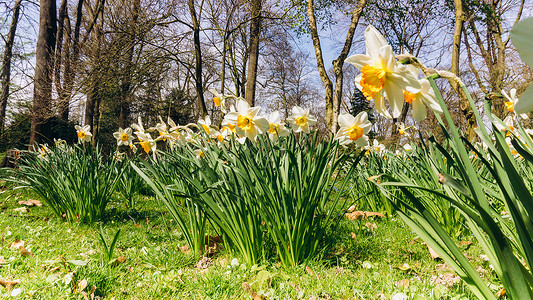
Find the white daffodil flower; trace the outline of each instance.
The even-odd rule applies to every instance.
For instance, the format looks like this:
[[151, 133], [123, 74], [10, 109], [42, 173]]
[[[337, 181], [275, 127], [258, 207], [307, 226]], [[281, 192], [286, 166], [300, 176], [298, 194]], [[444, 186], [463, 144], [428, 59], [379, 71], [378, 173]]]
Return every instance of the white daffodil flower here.
[[270, 124], [270, 128], [268, 130], [269, 138], [274, 142], [276, 142], [280, 136], [281, 137], [288, 136], [290, 133], [281, 120], [280, 114], [279, 111], [274, 111], [269, 115], [267, 119]]
[[317, 119], [309, 113], [309, 109], [304, 109], [298, 106], [292, 107], [292, 115], [287, 118], [287, 122], [289, 123], [291, 127], [294, 132], [301, 132], [310, 133], [310, 126], [311, 126], [317, 123]]
[[206, 116], [206, 117], [202, 119], [201, 117], [198, 121], [198, 122], [208, 135], [209, 133], [210, 135], [210, 131], [211, 123], [210, 116]]
[[235, 130], [238, 135], [242, 137], [246, 137], [254, 142], [256, 139], [258, 134], [265, 132], [269, 129], [270, 125], [267, 119], [263, 117], [258, 116], [258, 113], [261, 107], [250, 107], [247, 102], [242, 100], [238, 100], [237, 104], [237, 108], [235, 112], [231, 112], [227, 114], [225, 118], [228, 124], [236, 125]]
[[[427, 106], [434, 111], [439, 113], [443, 113], [442, 109], [437, 99], [434, 91], [430, 83], [427, 79], [424, 78], [417, 81], [420, 83], [421, 88], [418, 93], [412, 93], [406, 90], [404, 92], [404, 98], [405, 102], [412, 105], [413, 115], [414, 120], [418, 122], [426, 118], [427, 114], [426, 110], [426, 106]], [[409, 65], [405, 67], [417, 78], [419, 70], [415, 66]]]
[[[516, 89], [514, 88], [509, 91], [509, 94], [504, 90], [501, 91], [502, 95], [509, 101], [504, 102], [504, 104], [509, 112], [512, 114], [515, 113], [514, 109], [516, 104], [517, 104], [518, 99], [516, 95]], [[526, 119], [528, 118], [527, 114], [519, 114], [519, 115], [522, 119]]]
[[[533, 67], [533, 17], [529, 17], [515, 24], [511, 30], [510, 36], [514, 46], [515, 46], [522, 60], [531, 67]], [[514, 110], [517, 114], [521, 114], [533, 111], [533, 84], [530, 84], [522, 94], [514, 107]]]
[[152, 138], [150, 134], [145, 132], [138, 132], [137, 135], [139, 140], [140, 140], [139, 144], [147, 154], [149, 154], [151, 150], [154, 160], [156, 160], [156, 153], [157, 145], [156, 141]]
[[132, 133], [132, 129], [130, 128], [128, 128], [124, 129], [120, 128], [119, 129], [117, 132], [113, 133], [113, 135], [117, 141], [117, 145], [120, 146], [122, 145], [129, 146], [131, 142], [133, 139]]
[[129, 126], [135, 130], [136, 130], [135, 133], [137, 135], [140, 133], [144, 133], [145, 131], [144, 127], [143, 126], [142, 120], [140, 116], [138, 116], [138, 123], [136, 124], [131, 124], [131, 126]]
[[77, 134], [78, 140], [80, 143], [83, 142], [90, 142], [92, 137], [92, 135], [90, 131], [91, 129], [90, 125], [84, 125], [83, 127], [78, 125], [76, 125], [75, 128], [77, 130]]
[[374, 139], [373, 142], [372, 148], [375, 152], [380, 153], [385, 150], [385, 146], [377, 141], [377, 139]]
[[345, 145], [354, 142], [357, 144], [355, 145], [362, 147], [368, 145], [368, 138], [365, 134], [369, 131], [372, 125], [368, 119], [368, 116], [366, 112], [361, 112], [355, 117], [347, 113], [343, 113], [338, 116], [339, 129], [335, 137], [336, 141], [337, 139], [341, 145]]
[[421, 86], [415, 76], [409, 72], [407, 68], [397, 62], [391, 47], [386, 41], [384, 37], [370, 24], [365, 31], [366, 54], [357, 54], [349, 57], [344, 61], [351, 64], [360, 70], [362, 74], [356, 80], [358, 86], [368, 100], [375, 99], [375, 106], [377, 111], [386, 117], [390, 118], [383, 101], [383, 96], [387, 97], [392, 113], [392, 117], [396, 118], [400, 116], [404, 101], [404, 90], [410, 93], [416, 94], [421, 90]]
[[226, 113], [226, 100], [231, 97], [234, 97], [232, 96], [226, 95], [218, 93], [215, 89], [209, 89], [209, 93], [210, 92], [214, 95], [213, 100], [214, 103], [216, 107], [220, 107], [221, 111], [224, 113]]

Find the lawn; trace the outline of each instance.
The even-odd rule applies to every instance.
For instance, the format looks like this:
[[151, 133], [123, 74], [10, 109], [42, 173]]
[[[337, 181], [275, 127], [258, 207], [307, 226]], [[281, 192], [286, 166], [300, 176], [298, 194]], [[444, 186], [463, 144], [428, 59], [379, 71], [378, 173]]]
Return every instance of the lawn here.
[[[89, 299], [94, 288], [95, 298], [106, 299], [276, 299], [391, 299], [436, 299], [468, 299], [474, 297], [450, 268], [439, 259], [432, 258], [428, 249], [398, 217], [375, 217], [353, 220], [344, 219], [335, 235], [328, 237], [334, 240], [334, 247], [322, 254], [320, 260], [288, 270], [281, 268], [279, 262], [271, 261], [252, 266], [239, 263], [239, 259], [221, 249], [205, 259], [184, 251], [185, 240], [170, 216], [155, 198], [148, 196], [135, 196], [137, 210], [128, 209], [118, 194], [114, 194], [101, 225], [108, 245], [117, 231], [121, 230], [112, 258], [109, 263], [99, 235], [99, 226], [80, 223], [69, 223], [54, 216], [49, 206], [27, 208], [17, 202], [38, 198], [27, 191], [4, 186], [0, 196], [0, 278], [10, 281], [21, 281], [10, 290], [0, 288], [0, 298], [11, 298], [19, 292], [18, 299]], [[473, 239], [473, 244], [466, 243], [468, 237], [456, 242], [469, 250], [465, 254], [478, 268], [483, 277], [496, 282], [488, 263], [480, 258], [480, 248]], [[23, 249], [14, 244], [18, 241], [24, 241]], [[496, 291], [500, 288], [496, 283], [492, 288]]]

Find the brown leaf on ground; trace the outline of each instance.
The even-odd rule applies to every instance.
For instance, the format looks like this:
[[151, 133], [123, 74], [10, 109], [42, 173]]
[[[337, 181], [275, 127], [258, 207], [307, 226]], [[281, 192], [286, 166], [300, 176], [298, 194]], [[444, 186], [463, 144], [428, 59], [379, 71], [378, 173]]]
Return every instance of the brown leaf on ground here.
[[458, 284], [461, 280], [462, 279], [453, 273], [443, 273], [445, 274], [440, 274], [437, 276], [433, 276], [429, 279], [432, 284], [436, 284], [443, 285], [448, 287], [452, 287], [453, 285]]
[[291, 281], [290, 283], [293, 288], [298, 292], [300, 292], [301, 289], [300, 288], [294, 281]]
[[0, 278], [0, 285], [4, 287], [7, 290], [11, 290], [13, 287], [21, 282], [20, 280], [9, 280]]
[[404, 280], [400, 280], [394, 283], [394, 285], [398, 287], [407, 288], [409, 287], [410, 283], [409, 279], [402, 279]]
[[95, 296], [94, 294], [96, 289], [96, 286], [93, 285], [89, 294], [86, 292], [82, 291], [81, 294], [83, 295], [84, 299], [85, 300], [94, 300]]
[[78, 282], [78, 292], [82, 293], [81, 292], [88, 286], [88, 283], [86, 279], [84, 279]]
[[307, 265], [305, 269], [308, 274], [313, 275], [314, 273], [312, 269], [308, 266]]
[[207, 269], [213, 262], [212, 258], [204, 256], [202, 259], [195, 264], [195, 267], [199, 269]]
[[114, 267], [115, 267], [125, 262], [126, 260], [125, 256], [121, 256], [112, 261], [111, 266]]
[[369, 223], [365, 223], [364, 226], [368, 228], [369, 230], [373, 232], [376, 228], [377, 230], [377, 225], [374, 223], [367, 222]]
[[460, 241], [459, 243], [459, 247], [460, 246], [464, 248], [464, 250], [468, 250], [473, 243], [472, 241]]
[[408, 244], [412, 244], [416, 243], [421, 242], [419, 238], [414, 238], [408, 242], [410, 243]]
[[142, 226], [142, 224], [134, 224], [134, 227], [137, 228], [141, 228]]
[[499, 300], [500, 299], [503, 298], [506, 294], [506, 290], [503, 288], [497, 292], [497, 296]]
[[360, 217], [365, 218], [376, 216], [381, 217], [385, 217], [385, 215], [381, 213], [376, 212], [360, 211], [353, 211], [349, 213], [344, 214], [346, 215], [344, 216], [350, 220], [354, 220]]
[[446, 271], [450, 272], [454, 270], [445, 262], [441, 264], [437, 264], [435, 268], [436, 270], [441, 271]]
[[32, 253], [31, 253], [27, 250], [26, 250], [24, 246], [20, 245], [22, 246], [19, 246], [19, 251], [22, 256], [27, 257], [32, 255]]
[[10, 249], [19, 249], [20, 246], [25, 246], [25, 241], [21, 240], [15, 239], [15, 241], [11, 243], [8, 247]]
[[257, 294], [256, 292], [252, 290], [250, 284], [246, 282], [243, 282], [242, 287], [243, 285], [243, 289], [249, 292], [253, 300], [261, 300], [265, 299], [265, 297]]
[[431, 257], [435, 260], [440, 260], [441, 258], [439, 254], [435, 251], [428, 245], [426, 243], [422, 243], [423, 245], [427, 245], [425, 246], [427, 247]]
[[190, 247], [188, 245], [184, 245], [184, 246], [179, 247], [179, 250], [184, 253], [186, 254], [190, 254], [191, 250], [190, 252]]
[[25, 207], [21, 207], [13, 209], [14, 212], [28, 213], [29, 211], [29, 209], [28, 208], [24, 206]]
[[223, 242], [220, 236], [212, 236], [206, 235], [204, 240], [205, 244], [205, 254], [203, 255], [212, 255], [216, 253], [217, 253], [223, 249]]
[[19, 205], [23, 205], [31, 207], [33, 206], [42, 207], [42, 202], [32, 199], [28, 199], [30, 200], [24, 201], [22, 200], [17, 202]]
[[356, 234], [353, 232], [350, 233], [350, 234], [352, 238], [352, 239], [356, 240], [357, 238]]

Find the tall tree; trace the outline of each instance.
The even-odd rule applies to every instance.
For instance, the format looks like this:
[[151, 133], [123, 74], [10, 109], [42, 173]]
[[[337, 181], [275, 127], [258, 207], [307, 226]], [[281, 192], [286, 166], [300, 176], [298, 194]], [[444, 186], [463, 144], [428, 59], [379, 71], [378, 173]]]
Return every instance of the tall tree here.
[[194, 45], [195, 69], [195, 83], [198, 100], [201, 116], [204, 117], [207, 115], [207, 109], [205, 103], [203, 92], [202, 75], [202, 56], [200, 40], [200, 26], [199, 17], [196, 12], [194, 0], [188, 0], [188, 5], [192, 20], [192, 24]]
[[15, 35], [18, 23], [19, 16], [21, 5], [22, 0], [16, 0], [14, 4], [13, 10], [13, 14], [8, 34], [5, 43], [5, 48], [2, 63], [2, 67], [0, 75], [1, 84], [0, 101], [0, 137], [3, 135], [5, 123], [5, 119], [8, 99], [9, 97], [9, 89], [11, 73], [11, 66], [12, 52], [14, 43]]
[[30, 135], [30, 147], [33, 147], [34, 144], [41, 141], [41, 133], [42, 126], [52, 115], [51, 105], [52, 89], [52, 83], [53, 61], [56, 42], [57, 24], [56, 0], [40, 0], [40, 23], [36, 49], [36, 59], [34, 81], [34, 89], [31, 126]]
[[307, 9], [310, 26], [310, 32], [316, 56], [319, 73], [325, 88], [326, 118], [327, 128], [334, 132], [337, 130], [337, 117], [340, 111], [340, 105], [342, 98], [343, 75], [343, 71], [342, 67], [347, 56], [350, 50], [357, 25], [362, 12], [366, 4], [367, 0], [360, 0], [352, 12], [350, 24], [343, 48], [337, 59], [333, 61], [335, 77], [335, 91], [332, 82], [327, 73], [324, 62], [317, 25], [314, 0], [307, 0]]
[[249, 105], [252, 106], [254, 105], [256, 89], [257, 73], [258, 62], [259, 56], [259, 45], [261, 29], [261, 22], [262, 0], [251, 0], [251, 11], [250, 34], [250, 38], [249, 55], [247, 75], [246, 82], [246, 89], [245, 98]]

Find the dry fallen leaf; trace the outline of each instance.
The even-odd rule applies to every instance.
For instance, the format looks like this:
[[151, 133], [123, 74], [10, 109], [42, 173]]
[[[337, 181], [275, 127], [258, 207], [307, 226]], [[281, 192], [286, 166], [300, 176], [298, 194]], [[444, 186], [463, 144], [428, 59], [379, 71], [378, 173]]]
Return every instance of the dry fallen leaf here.
[[308, 266], [307, 265], [305, 269], [308, 274], [313, 275], [314, 273], [312, 269]]
[[29, 211], [30, 210], [26, 207], [21, 207], [13, 209], [13, 211], [17, 212], [28, 213]]
[[17, 202], [19, 205], [23, 205], [31, 207], [33, 206], [42, 207], [42, 203], [40, 201], [32, 199], [28, 199], [30, 200], [24, 201], [22, 200]]
[[20, 246], [25, 246], [25, 241], [21, 240], [15, 239], [15, 241], [8, 246], [10, 250], [11, 249], [19, 249]]
[[19, 245], [19, 250], [21, 255], [25, 257], [31, 256], [32, 255], [29, 251], [25, 249], [25, 247], [21, 245], [20, 247]]
[[201, 260], [196, 263], [195, 267], [199, 269], [207, 269], [212, 263], [213, 262], [211, 258], [204, 256]]
[[81, 292], [88, 286], [88, 283], [86, 279], [84, 279], [78, 282], [78, 292], [82, 293]]
[[445, 274], [440, 274], [437, 276], [433, 276], [429, 279], [432, 284], [436, 284], [443, 285], [448, 287], [452, 287], [453, 285], [458, 284], [461, 280], [462, 279], [453, 273], [443, 273]]
[[394, 285], [398, 287], [407, 288], [409, 287], [410, 283], [409, 279], [402, 279], [404, 280], [400, 280], [394, 283]]
[[125, 262], [126, 260], [127, 259], [123, 256], [121, 256], [112, 261], [111, 266], [114, 267], [115, 267]]
[[377, 230], [377, 225], [374, 223], [367, 222], [369, 223], [365, 223], [364, 226], [368, 228], [369, 230], [373, 232], [376, 228]]
[[464, 248], [464, 250], [468, 250], [473, 243], [472, 241], [460, 241], [459, 243], [459, 247], [460, 246]]
[[506, 290], [503, 288], [497, 292], [497, 296], [499, 300], [500, 299], [503, 298], [506, 294]]
[[20, 280], [8, 280], [0, 278], [0, 285], [4, 287], [7, 290], [11, 290], [13, 287], [21, 282]]
[[93, 285], [91, 289], [91, 291], [89, 295], [85, 292], [83, 291], [80, 293], [83, 295], [84, 299], [85, 300], [94, 300], [95, 296], [94, 294], [96, 289], [96, 286]]
[[375, 216], [381, 217], [385, 217], [385, 215], [381, 213], [376, 212], [360, 211], [352, 211], [354, 212], [346, 213], [345, 216], [350, 220], [354, 220], [360, 217], [365, 218]]
[[187, 245], [179, 247], [179, 250], [184, 253], [186, 254], [190, 254], [191, 250], [190, 252], [190, 247]]
[[356, 240], [356, 234], [353, 232], [350, 233], [350, 234], [352, 238], [352, 239]]
[[259, 295], [254, 291], [251, 288], [248, 282], [243, 282], [242, 287], [243, 285], [243, 289], [249, 292], [253, 300], [261, 300], [266, 299], [263, 296]]
[[437, 264], [435, 268], [436, 270], [441, 271], [453, 271], [453, 270], [447, 263], [443, 263], [441, 264]]
[[436, 260], [437, 260], [441, 259], [440, 255], [435, 251], [428, 245], [426, 243], [422, 243], [427, 247], [431, 257]]
[[221, 251], [223, 247], [222, 246], [223, 242], [220, 236], [211, 236], [207, 235], [204, 240], [205, 244], [205, 254], [203, 255], [212, 255]]

